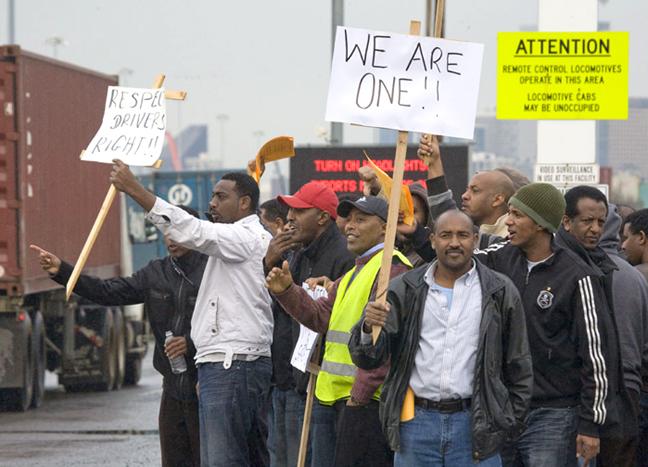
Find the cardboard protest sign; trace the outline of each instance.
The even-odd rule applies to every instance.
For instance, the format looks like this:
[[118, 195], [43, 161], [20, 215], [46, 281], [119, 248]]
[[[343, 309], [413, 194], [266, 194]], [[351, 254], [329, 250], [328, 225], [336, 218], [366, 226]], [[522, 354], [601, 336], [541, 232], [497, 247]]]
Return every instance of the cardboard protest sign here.
[[155, 89], [110, 86], [107, 93], [104, 116], [101, 126], [81, 157], [82, 160], [109, 163], [114, 159], [120, 159], [128, 165], [139, 166], [153, 166], [159, 158], [165, 141], [166, 119], [165, 90], [163, 88]]
[[[403, 212], [403, 222], [408, 225], [412, 225], [414, 221], [414, 210], [412, 197], [408, 186], [403, 183], [400, 196], [399, 212]], [[364, 150], [364, 154], [370, 166], [373, 170], [380, 183], [382, 192], [388, 202], [392, 191], [393, 181], [390, 176], [377, 166]]]
[[352, 28], [337, 27], [326, 113], [326, 120], [343, 122], [408, 131], [412, 131], [472, 139], [473, 135], [483, 53], [483, 44], [455, 41], [426, 37], [379, 32]]
[[627, 32], [499, 32], [498, 37], [497, 99], [497, 119], [628, 119], [628, 84], [629, 36]]
[[[300, 324], [300, 334], [291, 358], [291, 365], [303, 372], [306, 372], [308, 368], [308, 363], [310, 362], [317, 343], [317, 339], [319, 334]], [[314, 300], [329, 296], [325, 288], [319, 285], [315, 289], [311, 289], [305, 282], [301, 285], [307, 292], [310, 297]]]
[[250, 174], [258, 184], [265, 169], [265, 163], [280, 160], [285, 158], [294, 157], [295, 153], [294, 146], [294, 138], [286, 136], [280, 136], [270, 140], [263, 145], [257, 153], [255, 171]]

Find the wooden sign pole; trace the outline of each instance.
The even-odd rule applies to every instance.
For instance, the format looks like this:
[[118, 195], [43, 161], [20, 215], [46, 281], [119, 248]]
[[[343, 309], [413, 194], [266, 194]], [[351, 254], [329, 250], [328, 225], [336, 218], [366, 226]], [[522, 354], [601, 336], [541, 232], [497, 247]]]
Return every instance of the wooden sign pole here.
[[[385, 304], [387, 299], [387, 290], [390, 278], [393, 252], [398, 220], [401, 193], [408, 140], [408, 131], [399, 131], [394, 163], [393, 182], [389, 203], [388, 216], [381, 267], [378, 278], [378, 282], [376, 292], [376, 300], [381, 304]], [[410, 21], [410, 35], [419, 35], [421, 26], [420, 21]], [[372, 335], [374, 344], [377, 340], [381, 330], [380, 326], [372, 326]]]
[[[114, 200], [117, 193], [115, 186], [111, 184], [88, 237], [85, 243], [71, 275], [66, 285], [66, 300], [69, 300], [72, 293], [96, 240]], [[184, 100], [186, 96], [186, 92], [182, 91], [165, 91], [165, 96], [167, 99]], [[156, 77], [153, 88], [157, 89], [163, 86], [165, 75], [161, 74]], [[159, 167], [159, 160], [155, 163]]]
[[297, 466], [300, 467], [305, 467], [306, 458], [308, 447], [309, 434], [313, 403], [314, 403], [314, 393], [316, 378], [316, 374], [310, 372], [308, 381], [305, 408], [299, 450]]
[[[387, 291], [389, 283], [394, 245], [398, 219], [404, 169], [408, 139], [408, 131], [399, 131], [394, 163], [393, 180], [393, 184], [389, 202], [389, 206], [387, 224], [387, 228], [385, 237], [383, 255], [376, 292], [376, 299], [380, 304], [385, 304], [387, 300]], [[435, 38], [440, 36], [443, 19], [444, 9], [444, 0], [437, 0], [435, 19]], [[411, 21], [409, 35], [420, 35], [421, 23], [418, 21]], [[372, 333], [373, 342], [376, 342], [380, 334], [381, 326], [372, 326]]]

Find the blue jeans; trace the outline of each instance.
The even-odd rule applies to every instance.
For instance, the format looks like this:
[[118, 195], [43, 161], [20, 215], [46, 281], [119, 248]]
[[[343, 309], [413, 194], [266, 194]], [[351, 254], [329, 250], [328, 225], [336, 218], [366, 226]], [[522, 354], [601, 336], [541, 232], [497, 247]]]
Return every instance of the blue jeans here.
[[[511, 452], [507, 453], [505, 465], [510, 466], [522, 465], [526, 467], [573, 467], [577, 465], [576, 452], [576, 442], [578, 419], [578, 409], [574, 408], [541, 408], [531, 409], [529, 414], [527, 428], [516, 441]], [[592, 461], [589, 466], [593, 466]]]
[[328, 406], [322, 405], [315, 399], [313, 405], [313, 409], [311, 419], [310, 440], [311, 454], [311, 467], [333, 467], [335, 463], [336, 435], [338, 412], [335, 406]]
[[485, 467], [498, 467], [502, 465], [499, 455], [492, 456], [480, 462], [475, 462], [472, 456], [472, 433], [470, 423], [471, 412], [466, 410], [449, 414], [415, 407], [415, 419], [400, 424], [400, 452], [396, 452], [394, 463], [395, 467], [435, 466], [470, 467], [477, 465]]
[[254, 361], [233, 361], [229, 369], [225, 369], [222, 363], [207, 363], [198, 365], [200, 434], [201, 464], [204, 467], [218, 467], [267, 466], [269, 462], [266, 444], [267, 430], [264, 409], [269, 389], [272, 369], [270, 358], [261, 357]]
[[269, 428], [268, 446], [270, 453], [270, 467], [291, 467], [297, 464], [303, 421], [305, 402], [305, 397], [297, 393], [294, 389], [282, 390], [274, 387], [271, 392], [271, 401], [268, 420]]

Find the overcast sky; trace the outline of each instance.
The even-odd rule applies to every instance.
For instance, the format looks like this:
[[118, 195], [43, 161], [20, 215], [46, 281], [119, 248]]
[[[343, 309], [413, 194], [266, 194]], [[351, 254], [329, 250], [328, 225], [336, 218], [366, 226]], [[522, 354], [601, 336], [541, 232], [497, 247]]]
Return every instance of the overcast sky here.
[[[219, 154], [221, 133], [217, 115], [224, 115], [226, 167], [239, 167], [256, 153], [259, 141], [278, 135], [293, 135], [297, 144], [322, 144], [321, 130], [329, 128], [324, 118], [331, 52], [331, 4], [329, 0], [180, 1], [160, 0], [16, 0], [16, 42], [27, 50], [51, 56], [54, 48], [47, 43], [48, 38], [61, 37], [67, 44], [58, 48], [58, 58], [110, 74], [122, 73], [127, 85], [149, 87], [155, 75], [163, 71], [167, 76], [166, 88], [188, 90], [189, 98], [183, 103], [168, 102], [169, 128], [172, 133], [190, 124], [209, 124], [210, 153]], [[537, 28], [537, 0], [446, 0], [447, 38], [485, 43], [478, 113], [495, 113], [496, 32]], [[611, 30], [630, 31], [630, 96], [648, 97], [648, 2], [644, 0], [610, 0], [600, 5], [599, 20], [610, 22]], [[353, 27], [407, 33], [410, 19], [424, 20], [424, 0], [352, 0], [345, 4], [345, 24]], [[373, 141], [373, 130], [345, 126], [345, 143], [366, 143]], [[0, 41], [7, 43], [7, 0], [0, 0]]]

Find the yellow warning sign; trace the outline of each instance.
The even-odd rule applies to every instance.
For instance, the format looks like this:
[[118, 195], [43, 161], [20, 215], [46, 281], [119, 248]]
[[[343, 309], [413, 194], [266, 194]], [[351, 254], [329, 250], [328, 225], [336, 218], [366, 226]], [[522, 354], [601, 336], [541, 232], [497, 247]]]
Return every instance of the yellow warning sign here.
[[534, 119], [599, 120], [628, 119], [628, 66], [629, 34], [625, 32], [499, 32], [498, 36], [497, 119]]

